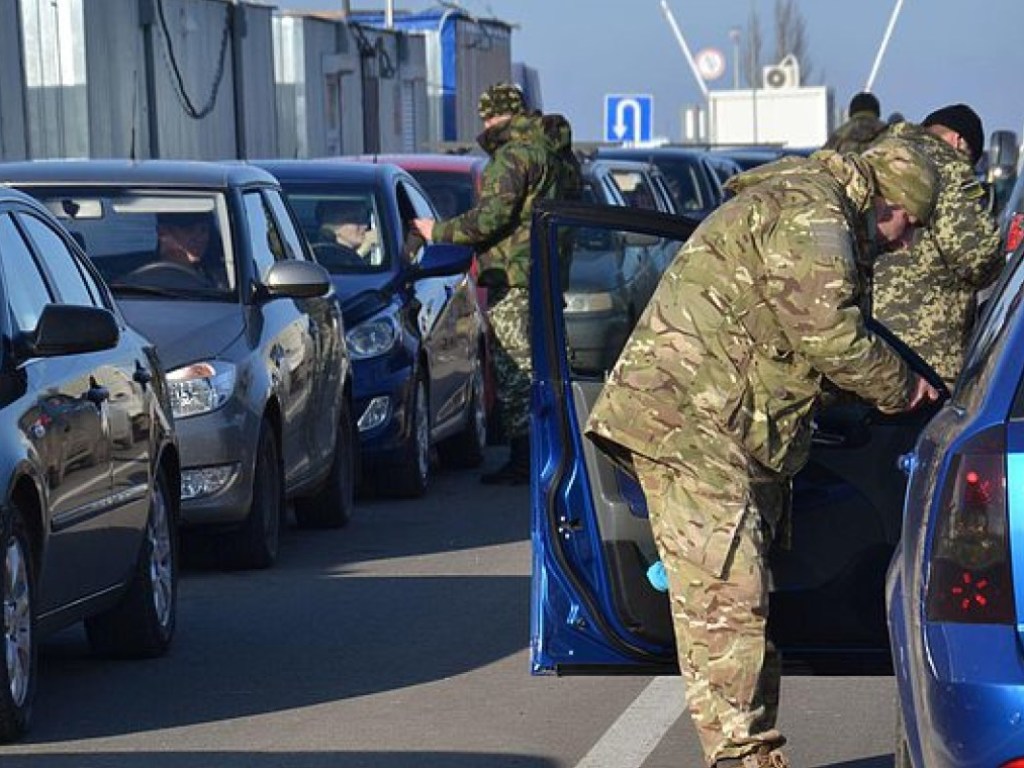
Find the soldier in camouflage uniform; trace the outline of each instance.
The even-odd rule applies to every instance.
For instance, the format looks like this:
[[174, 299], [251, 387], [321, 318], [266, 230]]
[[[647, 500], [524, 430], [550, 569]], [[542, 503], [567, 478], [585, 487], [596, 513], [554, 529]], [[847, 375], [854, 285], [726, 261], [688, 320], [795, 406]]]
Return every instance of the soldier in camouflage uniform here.
[[[500, 84], [490, 87], [480, 98], [478, 110], [485, 126], [477, 141], [492, 158], [483, 173], [478, 205], [458, 217], [437, 223], [428, 219], [416, 219], [415, 226], [427, 240], [473, 246], [478, 252], [480, 266], [479, 283], [488, 287], [490, 304], [488, 315], [494, 334], [493, 356], [503, 427], [510, 444], [510, 459], [502, 468], [481, 477], [486, 484], [525, 484], [529, 482], [529, 438], [530, 388], [532, 372], [528, 291], [530, 267], [530, 227], [534, 201], [561, 196], [561, 185], [568, 175], [558, 155], [563, 149], [551, 139], [541, 116], [526, 113], [521, 92], [511, 84]], [[560, 124], [551, 129], [556, 139], [572, 137]]]
[[862, 152], [886, 129], [887, 124], [880, 119], [880, 106], [877, 98], [871, 93], [863, 92], [855, 95], [850, 101], [848, 121], [836, 129], [828, 139], [823, 148], [834, 150], [841, 153]]
[[687, 702], [709, 766], [786, 767], [782, 735], [776, 728], [780, 663], [766, 636], [768, 605], [767, 552], [774, 534], [788, 525], [790, 479], [807, 460], [811, 437], [810, 424], [825, 378], [872, 402], [885, 412], [900, 412], [937, 397], [936, 391], [910, 369], [897, 353], [866, 329], [857, 303], [858, 275], [855, 265], [855, 226], [872, 216], [879, 241], [898, 242], [932, 213], [937, 175], [927, 158], [905, 143], [893, 139], [859, 156], [820, 151], [810, 158], [788, 158], [734, 177], [728, 184], [737, 195], [702, 222], [665, 273], [602, 390], [588, 420], [585, 431], [606, 454], [634, 470], [646, 495], [654, 538], [668, 577], [679, 661]]
[[928, 116], [920, 126], [905, 122], [896, 124], [886, 133], [909, 141], [929, 156], [939, 172], [940, 184], [935, 214], [912, 246], [879, 256], [874, 266], [873, 291], [873, 314], [927, 361], [951, 387], [959, 374], [976, 309], [975, 294], [995, 280], [1004, 265], [996, 223], [987, 211], [985, 193], [972, 170], [983, 152], [984, 134], [980, 118], [968, 106], [960, 104], [940, 109]]

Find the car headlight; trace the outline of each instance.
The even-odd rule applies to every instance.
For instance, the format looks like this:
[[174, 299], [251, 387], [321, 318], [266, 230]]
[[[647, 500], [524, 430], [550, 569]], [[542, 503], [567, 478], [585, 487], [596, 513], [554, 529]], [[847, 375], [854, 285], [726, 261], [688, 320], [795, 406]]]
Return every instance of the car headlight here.
[[355, 359], [365, 359], [380, 356], [390, 351], [401, 337], [401, 331], [396, 321], [389, 314], [371, 319], [356, 326], [346, 333], [347, 346], [351, 357]]
[[564, 310], [565, 314], [606, 312], [615, 309], [615, 301], [613, 295], [608, 292], [589, 292], [587, 293], [566, 293], [565, 298], [566, 304]]
[[233, 393], [236, 380], [236, 369], [233, 364], [218, 360], [198, 362], [172, 370], [167, 375], [168, 384], [173, 416], [177, 418], [185, 418], [210, 412], [222, 406]]

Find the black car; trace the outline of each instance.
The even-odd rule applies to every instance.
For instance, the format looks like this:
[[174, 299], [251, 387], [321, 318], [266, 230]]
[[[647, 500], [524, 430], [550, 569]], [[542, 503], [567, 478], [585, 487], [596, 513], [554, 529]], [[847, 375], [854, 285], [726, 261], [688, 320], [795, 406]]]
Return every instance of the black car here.
[[28, 728], [37, 676], [37, 648], [41, 637], [84, 619], [90, 645], [99, 654], [126, 657], [151, 657], [166, 652], [175, 630], [178, 569], [176, 539], [179, 504], [179, 458], [173, 435], [168, 392], [154, 348], [124, 321], [102, 280], [75, 243], [46, 209], [22, 194], [0, 187], [0, 430], [0, 471], [4, 480], [0, 517], [3, 568], [0, 576], [5, 664], [0, 664], [0, 742], [15, 739]]
[[279, 179], [318, 260], [330, 271], [335, 291], [341, 297], [349, 351], [353, 359], [354, 409], [366, 487], [406, 497], [421, 496], [428, 488], [434, 449], [449, 467], [474, 467], [481, 463], [488, 433], [484, 389], [485, 327], [474, 280], [469, 273], [472, 251], [461, 246], [425, 245], [411, 229], [413, 218], [438, 218], [435, 209], [416, 180], [399, 166], [328, 160], [323, 161], [265, 161], [258, 163]]
[[639, 161], [655, 165], [664, 177], [673, 196], [676, 210], [681, 213], [702, 218], [720, 205], [724, 195], [718, 175], [708, 160], [706, 152], [699, 149], [675, 146], [647, 147], [603, 147], [598, 150], [598, 157]]
[[354, 458], [350, 371], [340, 307], [326, 271], [315, 262], [274, 177], [247, 165], [175, 161], [53, 161], [1, 165], [0, 178], [38, 198], [70, 230], [108, 283], [128, 321], [154, 341], [165, 366], [182, 458], [182, 521], [187, 526], [215, 531], [220, 562], [235, 567], [268, 567], [276, 560], [287, 500], [292, 500], [299, 525], [332, 528], [346, 524], [353, 506]]

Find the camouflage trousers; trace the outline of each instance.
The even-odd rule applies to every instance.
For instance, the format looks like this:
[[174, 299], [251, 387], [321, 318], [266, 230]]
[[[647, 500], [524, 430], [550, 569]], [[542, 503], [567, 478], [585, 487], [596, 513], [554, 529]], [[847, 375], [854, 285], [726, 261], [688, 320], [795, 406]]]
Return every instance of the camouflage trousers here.
[[[679, 665], [685, 686], [685, 698], [709, 767], [718, 759], [743, 756], [762, 743], [779, 747], [785, 740], [776, 728], [781, 670], [781, 660], [766, 635], [769, 586], [767, 555], [771, 540], [771, 527], [766, 521], [779, 520], [786, 491], [777, 484], [752, 477], [741, 456], [735, 463], [709, 456], [696, 457], [684, 465], [667, 466], [635, 454], [634, 465], [646, 496], [655, 543], [667, 572]], [[708, 509], [721, 508], [723, 520], [742, 507], [742, 520], [720, 577], [679, 556], [679, 542], [697, 534], [688, 523], [688, 510], [699, 508], [705, 512], [695, 518], [706, 521]]]
[[499, 301], [489, 308], [488, 315], [493, 332], [494, 341], [492, 355], [497, 383], [497, 396], [505, 435], [509, 439], [528, 435], [530, 411], [530, 390], [532, 375], [532, 364], [530, 344], [530, 324], [528, 291], [524, 288], [511, 288]]

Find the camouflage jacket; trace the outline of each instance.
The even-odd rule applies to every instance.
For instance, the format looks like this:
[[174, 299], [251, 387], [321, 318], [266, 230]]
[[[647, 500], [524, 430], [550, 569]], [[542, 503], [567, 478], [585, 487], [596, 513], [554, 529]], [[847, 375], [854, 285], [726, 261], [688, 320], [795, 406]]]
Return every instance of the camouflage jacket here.
[[921, 231], [912, 248], [880, 255], [874, 265], [873, 290], [873, 311], [875, 316], [928, 362], [945, 381], [953, 383], [960, 372], [964, 350], [975, 313], [975, 293], [990, 284], [998, 275], [1004, 265], [996, 224], [985, 208], [984, 193], [966, 157], [937, 136], [914, 124], [900, 122], [888, 133], [910, 140], [930, 157], [939, 171], [940, 187], [935, 212], [929, 226]]
[[810, 420], [822, 390], [823, 377], [891, 412], [907, 406], [914, 379], [904, 360], [886, 344], [866, 330], [859, 307], [853, 224], [871, 207], [874, 191], [870, 170], [858, 157], [821, 151], [810, 159], [790, 158], [736, 176], [727, 184], [739, 194], [708, 217], [688, 240], [662, 278], [600, 394], [585, 428], [607, 452], [636, 453], [658, 462], [685, 465], [717, 440], [729, 439], [760, 465], [782, 475], [792, 475], [805, 464], [810, 444]]
[[851, 115], [848, 121], [836, 129], [828, 139], [823, 148], [834, 150], [841, 153], [859, 153], [868, 147], [878, 136], [884, 132], [888, 125], [870, 112], [859, 112]]
[[555, 197], [559, 192], [559, 183], [564, 173], [556, 148], [545, 132], [541, 117], [534, 115], [521, 115], [483, 132], [477, 140], [492, 158], [483, 172], [478, 204], [459, 216], [436, 224], [433, 230], [433, 240], [472, 246], [477, 249], [480, 266], [479, 283], [500, 288], [528, 286], [530, 262], [530, 231], [532, 207], [536, 200]]

